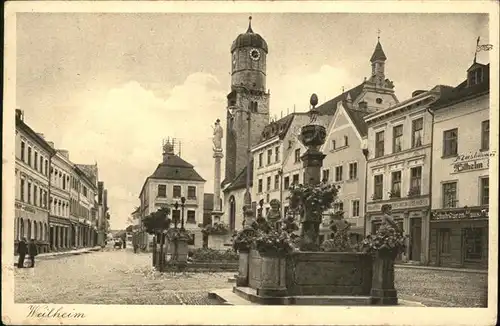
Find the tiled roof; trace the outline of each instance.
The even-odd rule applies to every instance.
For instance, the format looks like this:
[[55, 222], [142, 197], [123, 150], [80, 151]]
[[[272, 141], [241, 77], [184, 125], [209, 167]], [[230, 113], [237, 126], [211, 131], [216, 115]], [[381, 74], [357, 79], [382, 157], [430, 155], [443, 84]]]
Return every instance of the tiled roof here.
[[338, 102], [342, 101], [346, 99], [348, 93], [349, 93], [352, 100], [354, 100], [362, 93], [365, 82], [364, 82], [351, 89], [346, 91], [332, 99], [324, 103], [317, 107], [317, 111], [318, 110], [320, 114], [326, 114], [333, 115], [336, 111]]
[[163, 162], [159, 164], [155, 171], [149, 178], [156, 179], [173, 180], [196, 181], [205, 181], [195, 170], [192, 165], [182, 159], [178, 156], [174, 154], [165, 154]]
[[[245, 166], [238, 175], [224, 191], [234, 190], [241, 189], [246, 187], [247, 167]], [[250, 164], [250, 186], [252, 186], [253, 182], [253, 159]]]
[[213, 209], [214, 194], [212, 193], [205, 193], [204, 196], [204, 210], [207, 211], [212, 211]]
[[364, 117], [369, 114], [367, 113], [369, 112], [348, 108], [345, 109], [357, 129], [362, 137], [366, 137], [368, 128], [366, 122], [364, 121]]
[[19, 118], [16, 114], [16, 128], [19, 128], [26, 132], [31, 137], [33, 141], [35, 141], [47, 151], [52, 155], [56, 155], [56, 150], [49, 145], [47, 141], [41, 137], [30, 127], [25, 123], [23, 119]]
[[477, 96], [489, 93], [490, 87], [489, 72], [490, 64], [486, 64], [488, 65], [483, 65], [483, 82], [472, 86], [468, 86], [467, 79], [454, 88], [450, 90], [446, 89], [442, 92], [441, 97], [435, 102], [430, 107], [435, 110], [443, 107], [451, 105], [455, 103], [464, 101], [468, 99], [473, 98]]
[[377, 44], [370, 60], [372, 62], [376, 61], [377, 60], [384, 60], [384, 62], [387, 58], [384, 52], [380, 43], [381, 42], [377, 42]]
[[262, 132], [260, 141], [261, 142], [274, 137], [278, 135], [281, 140], [285, 137], [288, 130], [293, 120], [295, 114], [304, 114], [302, 113], [292, 113], [276, 121], [272, 122], [265, 126]]

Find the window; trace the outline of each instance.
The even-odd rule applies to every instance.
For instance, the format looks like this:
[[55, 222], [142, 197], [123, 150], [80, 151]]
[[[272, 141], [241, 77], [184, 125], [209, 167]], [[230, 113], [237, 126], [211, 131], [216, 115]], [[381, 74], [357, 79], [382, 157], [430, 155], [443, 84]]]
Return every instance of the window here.
[[485, 120], [487, 121], [483, 121], [481, 127], [481, 150], [489, 150], [489, 149], [490, 125], [489, 120]]
[[63, 189], [66, 189], [66, 179], [63, 175], [62, 184]]
[[45, 160], [45, 164], [44, 173], [47, 177], [48, 174], [48, 160]]
[[463, 234], [463, 239], [465, 255], [464, 260], [467, 261], [477, 261], [483, 258], [482, 251], [483, 253], [483, 228], [466, 228], [462, 230]]
[[328, 182], [329, 180], [329, 171], [330, 173], [329, 169], [325, 169], [324, 171], [323, 169], [323, 176], [322, 181], [324, 182]]
[[458, 151], [458, 130], [457, 128], [449, 130], [445, 131], [444, 130], [443, 136], [444, 140], [443, 149], [443, 157], [456, 155]]
[[439, 250], [441, 254], [449, 254], [451, 253], [451, 249], [450, 236], [451, 232], [450, 229], [439, 229]]
[[34, 152], [34, 169], [38, 171], [38, 153], [36, 152]]
[[422, 146], [423, 128], [423, 118], [419, 118], [412, 121], [412, 148], [418, 147]]
[[359, 200], [353, 200], [352, 203], [352, 217], [359, 217], [360, 205], [360, 204]]
[[470, 71], [468, 74], [468, 86], [473, 86], [482, 82], [483, 80], [483, 72], [481, 68]]
[[166, 185], [158, 185], [157, 192], [158, 190], [158, 195], [156, 196], [161, 197], [166, 197]]
[[457, 204], [457, 182], [448, 182], [442, 184], [443, 198], [443, 208], [455, 208]]
[[421, 187], [422, 167], [420, 166], [418, 167], [411, 168], [410, 173], [410, 185], [409, 196], [417, 196], [421, 194]]
[[263, 184], [262, 179], [259, 179], [258, 182], [258, 193], [262, 193], [263, 191]]
[[188, 245], [195, 245], [195, 234], [191, 234], [190, 233], [189, 238], [187, 242]]
[[25, 148], [26, 146], [24, 141], [21, 141], [21, 156], [20, 156], [22, 161], [24, 162], [25, 160]]
[[300, 149], [296, 149], [294, 155], [295, 153], [295, 163], [301, 162], [300, 161]]
[[344, 136], [344, 146], [348, 146], [348, 136]]
[[173, 197], [176, 198], [180, 198], [181, 196], [181, 186], [176, 185], [174, 186], [173, 187]]
[[485, 177], [480, 179], [480, 184], [481, 188], [480, 191], [481, 201], [481, 205], [489, 205], [489, 177]]
[[375, 157], [380, 157], [384, 155], [384, 131], [379, 131], [381, 132], [377, 132], [375, 136]]
[[178, 210], [173, 209], [175, 210], [172, 210], [172, 222], [175, 226], [176, 222], [177, 224], [180, 223], [180, 212], [179, 208]]
[[272, 160], [272, 156], [273, 154], [272, 150], [268, 150], [267, 153], [267, 163], [268, 165], [271, 164]]
[[342, 181], [343, 175], [343, 166], [338, 166], [336, 167], [335, 168], [335, 181], [337, 182]]
[[187, 198], [190, 199], [195, 199], [197, 198], [196, 191], [196, 186], [188, 186], [188, 191]]
[[259, 167], [262, 167], [263, 165], [263, 153], [260, 153], [259, 156]]
[[275, 150], [275, 162], [279, 162], [280, 160], [280, 147], [276, 147]]
[[266, 188], [268, 191], [271, 190], [271, 178], [269, 175], [267, 178]]
[[276, 175], [274, 181], [274, 188], [275, 190], [279, 190], [280, 176], [278, 175]]
[[37, 200], [38, 198], [38, 188], [35, 184], [33, 187], [33, 204], [36, 206], [38, 206]]
[[403, 130], [403, 125], [398, 125], [393, 128], [393, 153], [396, 153], [401, 151], [402, 150]]
[[27, 162], [30, 167], [32, 163], [31, 159], [31, 155], [32, 151], [31, 147], [28, 147], [28, 162]]
[[288, 189], [289, 187], [290, 180], [289, 176], [288, 176], [284, 178], [284, 189]]
[[353, 180], [357, 179], [357, 162], [354, 162], [349, 164], [349, 180]]
[[339, 201], [339, 202], [334, 203], [334, 212], [339, 212], [343, 211], [343, 202]]
[[83, 194], [86, 198], [88, 194], [87, 187], [86, 186], [83, 186]]
[[25, 196], [25, 181], [26, 180], [22, 179], [20, 181], [20, 200], [24, 202]]
[[299, 174], [294, 174], [293, 177], [292, 183], [296, 185], [299, 184]]
[[39, 169], [40, 173], [43, 173], [43, 164], [44, 160], [42, 156], [40, 154], [39, 163]]
[[401, 197], [401, 171], [395, 171], [397, 172], [392, 172], [392, 179], [391, 194], [391, 198], [395, 197], [397, 198]]
[[44, 193], [43, 189], [40, 188], [39, 191], [39, 205], [40, 207], [44, 207], [43, 198], [43, 193]]
[[379, 175], [374, 176], [374, 191], [373, 198], [374, 200], [381, 199], [382, 199], [383, 193], [383, 175], [381, 174]]
[[48, 204], [48, 196], [47, 191], [44, 191], [44, 196], [43, 200], [44, 208], [47, 208]]
[[187, 218], [186, 223], [195, 224], [196, 222], [196, 216], [195, 214], [197, 213], [193, 210], [188, 210], [187, 213]]
[[337, 141], [333, 140], [331, 142], [331, 149], [334, 150], [336, 149], [336, 142]]
[[30, 205], [31, 203], [31, 184], [32, 183], [28, 182], [27, 190], [28, 192], [27, 201]]

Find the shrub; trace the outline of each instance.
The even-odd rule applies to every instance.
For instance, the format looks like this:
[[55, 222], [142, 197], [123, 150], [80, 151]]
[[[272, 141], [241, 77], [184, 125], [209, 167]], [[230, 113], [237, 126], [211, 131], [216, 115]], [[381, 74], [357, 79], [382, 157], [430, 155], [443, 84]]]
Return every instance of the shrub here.
[[225, 251], [208, 248], [199, 248], [192, 251], [192, 257], [194, 261], [212, 262], [221, 261], [237, 261], [239, 258], [238, 254], [234, 250], [230, 249], [225, 250]]
[[217, 222], [213, 224], [215, 225], [206, 225], [202, 230], [203, 233], [209, 235], [211, 234], [216, 235], [225, 235], [229, 233], [229, 226], [222, 222]]
[[396, 230], [393, 226], [383, 224], [374, 235], [369, 235], [361, 242], [361, 247], [365, 252], [374, 253], [381, 250], [388, 251], [397, 254], [404, 252], [406, 248], [406, 240], [408, 236], [403, 234], [400, 230]]

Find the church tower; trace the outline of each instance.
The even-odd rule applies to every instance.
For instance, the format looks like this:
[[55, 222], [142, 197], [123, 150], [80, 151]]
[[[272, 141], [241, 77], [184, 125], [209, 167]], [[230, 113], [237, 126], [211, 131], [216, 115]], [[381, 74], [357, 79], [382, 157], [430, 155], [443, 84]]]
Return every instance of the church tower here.
[[371, 79], [377, 87], [385, 87], [385, 62], [387, 58], [383, 50], [379, 39], [374, 51], [370, 60], [372, 67], [372, 75]]
[[[269, 122], [269, 101], [270, 95], [266, 88], [266, 64], [268, 49], [266, 41], [252, 30], [250, 16], [248, 30], [236, 38], [231, 47], [231, 91], [227, 97], [226, 146], [225, 182], [230, 182], [247, 166], [248, 148], [248, 137], [250, 137], [251, 145], [255, 145], [259, 142], [263, 129]], [[251, 126], [250, 135], [248, 131], [248, 121], [249, 117]], [[241, 110], [250, 111], [250, 115], [246, 112]]]

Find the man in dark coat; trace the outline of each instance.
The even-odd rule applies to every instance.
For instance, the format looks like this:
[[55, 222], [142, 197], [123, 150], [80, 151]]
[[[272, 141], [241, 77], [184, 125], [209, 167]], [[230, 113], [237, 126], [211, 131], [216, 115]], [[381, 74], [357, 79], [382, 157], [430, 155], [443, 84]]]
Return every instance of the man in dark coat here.
[[18, 262], [17, 267], [19, 268], [23, 268], [24, 266], [24, 262], [26, 254], [28, 250], [26, 242], [26, 238], [22, 238], [21, 242], [20, 240], [17, 247], [18, 258]]
[[28, 247], [28, 254], [31, 260], [31, 268], [33, 268], [35, 264], [35, 256], [37, 256], [38, 252], [36, 245], [33, 240], [32, 238], [29, 242]]

